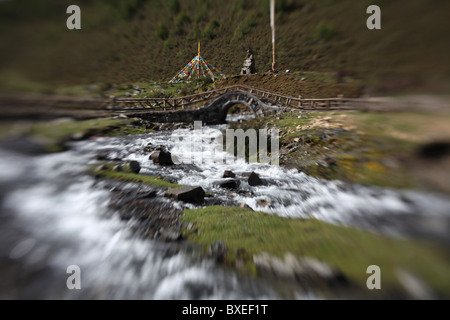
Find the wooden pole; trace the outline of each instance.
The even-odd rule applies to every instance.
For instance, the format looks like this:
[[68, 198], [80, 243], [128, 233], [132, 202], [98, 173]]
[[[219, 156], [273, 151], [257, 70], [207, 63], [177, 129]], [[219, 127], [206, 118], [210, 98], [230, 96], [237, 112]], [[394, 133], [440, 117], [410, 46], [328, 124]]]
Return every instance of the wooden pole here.
[[271, 20], [272, 36], [273, 60], [272, 67], [272, 72], [276, 72], [276, 62], [275, 39], [276, 34], [275, 33], [275, 0], [271, 0], [270, 5], [270, 16]]
[[201, 50], [200, 44], [200, 40], [198, 43], [198, 49], [197, 64], [197, 79], [201, 78], [200, 77], [200, 48]]

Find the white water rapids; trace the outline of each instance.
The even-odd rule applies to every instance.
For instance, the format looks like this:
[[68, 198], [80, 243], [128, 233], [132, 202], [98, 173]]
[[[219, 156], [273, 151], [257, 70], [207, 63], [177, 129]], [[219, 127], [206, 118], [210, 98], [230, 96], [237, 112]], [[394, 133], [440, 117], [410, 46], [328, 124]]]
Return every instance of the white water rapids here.
[[[257, 163], [247, 163], [240, 158], [231, 163], [218, 163], [217, 152], [213, 148], [219, 129], [226, 129], [225, 125], [212, 128], [203, 127], [202, 148], [193, 145], [195, 134], [193, 130], [178, 130], [174, 132], [175, 137], [183, 136], [184, 140], [180, 142], [178, 138], [170, 139], [163, 135], [155, 135], [151, 143], [166, 146], [176, 158], [190, 161], [195, 166], [178, 169], [162, 169], [149, 163], [148, 156], [138, 152], [150, 142], [147, 138], [135, 139], [125, 147], [128, 151], [117, 156], [147, 164], [143, 172], [152, 175], [162, 175], [173, 179], [184, 185], [198, 185], [225, 201], [230, 201], [237, 205], [244, 203], [255, 210], [292, 218], [316, 218], [327, 222], [361, 227], [382, 233], [398, 236], [412, 235], [428, 237], [449, 243], [448, 232], [450, 225], [450, 200], [443, 196], [412, 191], [400, 191], [384, 188], [344, 183], [340, 181], [328, 181], [311, 177], [295, 169], [289, 170], [279, 166]], [[250, 191], [230, 193], [214, 185], [221, 178], [225, 170], [232, 170], [241, 181], [240, 191]], [[266, 183], [262, 186], [252, 187], [248, 185], [246, 178], [251, 171], [257, 173]]]
[[[186, 137], [185, 143], [171, 141], [169, 132], [158, 132], [145, 135], [95, 139], [74, 143], [70, 151], [54, 154], [31, 157], [0, 149], [1, 227], [1, 260], [12, 265], [2, 276], [1, 298], [14, 298], [185, 299], [245, 299], [278, 298], [276, 291], [266, 284], [246, 279], [216, 266], [210, 261], [193, 259], [181, 251], [169, 254], [168, 244], [137, 238], [130, 233], [129, 224], [119, 219], [108, 207], [110, 192], [84, 173], [88, 165], [96, 164], [98, 153], [107, 154], [109, 159], [138, 160], [143, 168], [140, 173], [173, 179], [184, 185], [198, 185], [211, 192], [224, 203], [237, 205], [245, 203], [255, 210], [292, 218], [315, 218], [333, 223], [357, 226], [397, 236], [420, 236], [448, 243], [448, 231], [450, 218], [450, 201], [442, 196], [346, 184], [338, 181], [326, 181], [313, 178], [295, 170], [261, 164], [238, 161], [232, 164], [216, 164], [209, 153], [211, 140], [207, 133], [216, 134], [217, 130], [205, 127], [202, 151], [195, 153], [190, 148], [192, 131], [185, 129], [175, 132]], [[188, 154], [199, 160], [196, 166], [161, 167], [153, 164], [143, 149], [147, 144], [164, 145], [179, 159]], [[229, 192], [214, 186], [214, 182], [221, 179], [225, 170], [232, 170], [241, 181], [240, 192]], [[66, 288], [66, 268], [70, 265], [79, 265], [82, 271], [82, 291], [71, 291]], [[244, 179], [252, 171], [257, 172], [267, 185], [251, 188]], [[296, 298], [315, 297], [306, 292], [298, 292]], [[8, 281], [8, 272], [13, 273], [12, 280]], [[186, 204], [177, 203], [181, 207], [194, 207]], [[19, 284], [14, 281], [25, 279]]]

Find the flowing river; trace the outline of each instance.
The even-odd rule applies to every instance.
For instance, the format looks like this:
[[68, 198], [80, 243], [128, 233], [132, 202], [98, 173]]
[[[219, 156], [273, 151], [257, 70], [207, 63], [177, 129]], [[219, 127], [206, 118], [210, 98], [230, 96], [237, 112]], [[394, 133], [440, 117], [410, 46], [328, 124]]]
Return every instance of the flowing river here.
[[[217, 163], [211, 150], [212, 138], [227, 125], [203, 128], [203, 138], [200, 150], [192, 150], [190, 142], [194, 139], [192, 130], [180, 129], [173, 132], [157, 132], [144, 135], [94, 139], [72, 143], [70, 150], [62, 153], [31, 156], [0, 148], [0, 193], [1, 207], [0, 224], [1, 298], [116, 299], [274, 299], [283, 298], [269, 281], [250, 279], [216, 265], [208, 259], [199, 259], [182, 250], [173, 250], [173, 245], [136, 236], [131, 230], [132, 221], [125, 222], [110, 208], [111, 194], [106, 185], [85, 173], [88, 166], [96, 165], [99, 153], [110, 159], [133, 160], [139, 161], [142, 167], [141, 174], [164, 177], [183, 185], [202, 186], [205, 191], [214, 193], [216, 200], [225, 205], [239, 205], [244, 203], [256, 210], [291, 218], [315, 218], [336, 224], [350, 225], [397, 237], [419, 237], [450, 244], [450, 201], [441, 196], [410, 191], [401, 191], [315, 179], [295, 170], [288, 170], [277, 166], [239, 161], [229, 164]], [[195, 163], [187, 166], [163, 167], [154, 165], [143, 149], [149, 145], [165, 145], [178, 159], [186, 159], [187, 154]], [[225, 170], [232, 170], [242, 182], [238, 190], [232, 192], [215, 186]], [[70, 264], [80, 266], [82, 273], [82, 290], [67, 290], [67, 268]], [[251, 187], [244, 181], [250, 172], [255, 172], [266, 182], [264, 186]], [[321, 298], [308, 290], [298, 290], [290, 297], [299, 298]], [[178, 208], [194, 208], [194, 205], [163, 200]], [[171, 138], [172, 134], [184, 137], [183, 141]]]

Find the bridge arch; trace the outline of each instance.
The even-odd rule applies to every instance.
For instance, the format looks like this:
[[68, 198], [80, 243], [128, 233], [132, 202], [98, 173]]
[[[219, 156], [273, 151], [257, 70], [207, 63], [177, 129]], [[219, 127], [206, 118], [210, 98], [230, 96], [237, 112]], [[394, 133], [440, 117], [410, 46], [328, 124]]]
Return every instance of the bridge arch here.
[[229, 110], [233, 105], [242, 104], [250, 108], [256, 117], [260, 117], [278, 112], [280, 111], [280, 108], [276, 106], [267, 105], [249, 92], [235, 91], [233, 92], [225, 93], [218, 97], [209, 104], [202, 108], [192, 110], [192, 109], [170, 111], [150, 112], [137, 114], [135, 115], [149, 121], [158, 122], [182, 122], [191, 123], [197, 121], [201, 121], [205, 124], [221, 124], [226, 123], [226, 117]]
[[209, 113], [215, 114], [218, 122], [221, 123], [225, 123], [227, 114], [231, 107], [237, 104], [241, 104], [245, 105], [250, 108], [256, 117], [264, 116], [264, 109], [268, 107], [262, 101], [251, 94], [246, 92], [235, 91], [223, 94], [203, 109]]

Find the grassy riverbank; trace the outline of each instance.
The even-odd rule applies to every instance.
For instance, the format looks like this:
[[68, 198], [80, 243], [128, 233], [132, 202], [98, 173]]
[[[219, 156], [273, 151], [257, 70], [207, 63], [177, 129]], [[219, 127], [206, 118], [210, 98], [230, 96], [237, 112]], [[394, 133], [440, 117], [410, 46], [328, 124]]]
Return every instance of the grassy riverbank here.
[[[450, 279], [448, 272], [450, 265], [448, 251], [444, 248], [426, 243], [388, 238], [365, 231], [351, 228], [333, 225], [313, 219], [289, 219], [241, 208], [235, 208], [215, 206], [196, 210], [185, 210], [182, 220], [194, 226], [184, 232], [184, 236], [189, 240], [203, 245], [205, 249], [216, 241], [222, 241], [226, 244], [228, 251], [225, 264], [255, 274], [256, 270], [252, 260], [254, 255], [263, 252], [282, 258], [288, 252], [300, 257], [314, 257], [337, 268], [355, 285], [361, 289], [363, 296], [376, 297], [406, 297], [400, 274], [407, 272], [430, 286], [439, 297], [450, 298], [450, 292], [448, 286]], [[366, 287], [366, 281], [369, 276], [366, 272], [369, 265], [379, 265], [382, 272], [382, 291], [369, 291]]]

